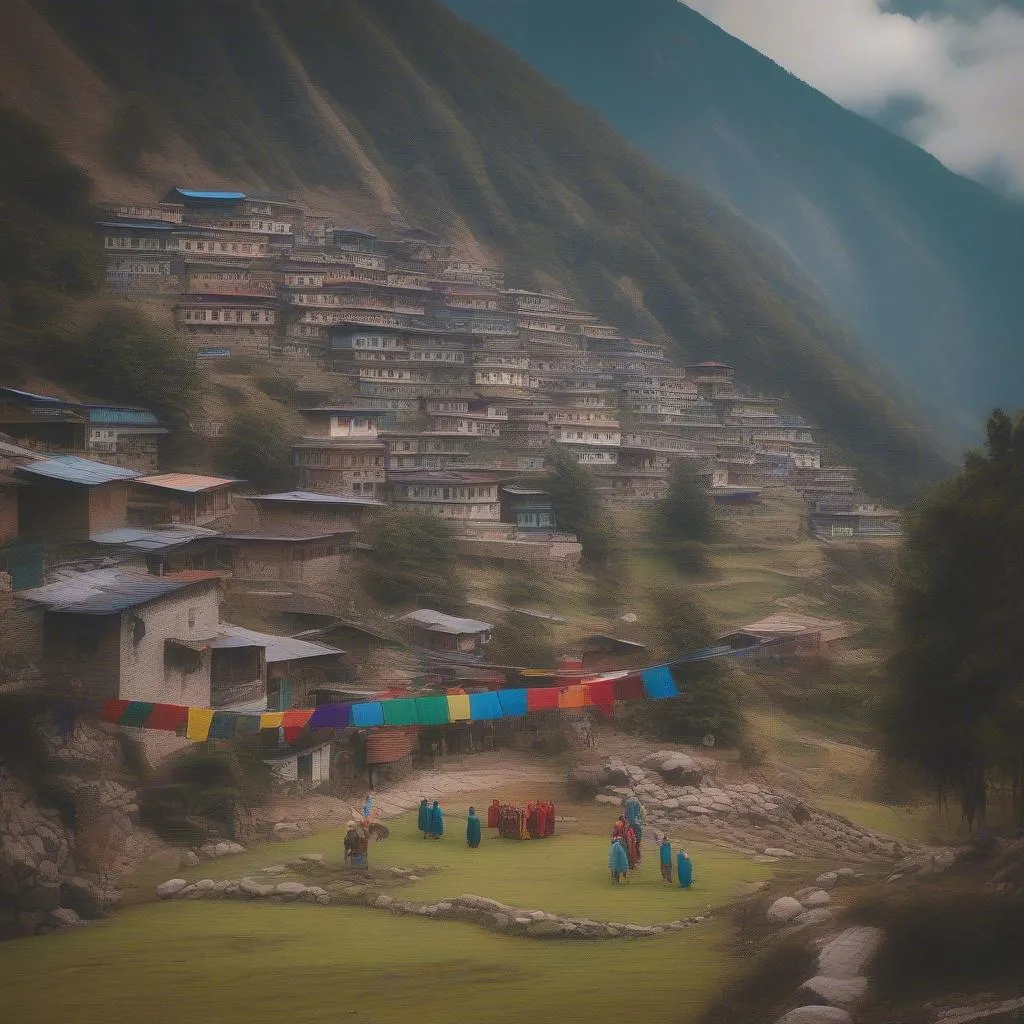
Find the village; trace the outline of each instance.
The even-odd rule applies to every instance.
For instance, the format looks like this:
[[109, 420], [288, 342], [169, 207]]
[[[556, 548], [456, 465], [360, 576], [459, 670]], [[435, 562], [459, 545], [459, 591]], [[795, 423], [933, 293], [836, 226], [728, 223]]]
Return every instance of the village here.
[[[827, 465], [813, 427], [777, 398], [752, 395], [721, 362], [674, 366], [662, 344], [625, 337], [563, 296], [506, 288], [499, 271], [454, 256], [451, 247], [427, 231], [406, 228], [387, 239], [316, 217], [286, 197], [176, 188], [152, 205], [112, 205], [98, 226], [112, 292], [169, 303], [201, 366], [243, 356], [273, 361], [297, 371], [296, 405], [305, 427], [293, 449], [295, 490], [257, 494], [247, 482], [204, 473], [161, 472], [159, 450], [167, 429], [150, 411], [95, 399], [0, 387], [0, 571], [6, 587], [5, 643], [16, 652], [18, 685], [46, 684], [86, 699], [157, 702], [255, 714], [292, 712], [340, 701], [401, 695], [412, 685], [481, 688], [506, 678], [485, 665], [492, 624], [420, 607], [390, 622], [372, 622], [339, 597], [362, 557], [367, 523], [387, 505], [436, 514], [456, 526], [457, 556], [482, 564], [538, 566], [554, 573], [577, 565], [581, 549], [576, 537], [560, 528], [545, 482], [552, 451], [563, 451], [593, 472], [602, 495], [614, 505], [643, 507], [664, 498], [673, 465], [685, 460], [718, 505], [757, 504], [766, 488], [790, 486], [805, 500], [808, 533], [825, 541], [898, 536], [898, 515], [870, 501], [849, 467]], [[280, 779], [315, 787], [332, 779], [399, 776], [419, 751], [490, 746], [503, 741], [492, 723], [444, 730], [376, 729], [354, 746], [311, 732], [276, 735], [266, 753]], [[563, 679], [619, 665], [643, 645], [589, 636], [559, 663]], [[820, 646], [821, 622], [767, 621], [773, 639]], [[188, 737], [139, 729], [149, 755], [157, 761], [190, 742]], [[271, 634], [222, 620], [224, 602], [287, 628]], [[208, 417], [193, 428], [215, 438], [224, 424]], [[413, 668], [395, 671], [396, 652], [413, 651]]]

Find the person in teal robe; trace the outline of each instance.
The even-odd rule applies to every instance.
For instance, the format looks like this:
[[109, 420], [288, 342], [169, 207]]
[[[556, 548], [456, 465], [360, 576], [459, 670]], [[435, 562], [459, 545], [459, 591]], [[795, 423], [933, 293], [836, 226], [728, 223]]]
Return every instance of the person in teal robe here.
[[629, 868], [627, 853], [623, 842], [619, 837], [612, 840], [609, 855], [609, 867], [613, 883], [618, 884], [627, 876]]
[[425, 839], [430, 832], [430, 826], [431, 812], [430, 805], [427, 799], [423, 798], [419, 806], [418, 815], [418, 829], [422, 834]]
[[430, 825], [429, 834], [432, 839], [439, 839], [443, 836], [444, 830], [444, 821], [443, 812], [439, 804], [435, 799], [430, 810]]
[[478, 848], [481, 841], [481, 822], [474, 808], [470, 807], [468, 812], [466, 832], [467, 844], [472, 849]]
[[668, 835], [664, 834], [661, 839], [659, 846], [659, 857], [662, 877], [665, 882], [671, 883], [672, 879], [672, 847]]
[[693, 864], [685, 850], [681, 850], [677, 856], [677, 876], [680, 886], [687, 889], [693, 886]]

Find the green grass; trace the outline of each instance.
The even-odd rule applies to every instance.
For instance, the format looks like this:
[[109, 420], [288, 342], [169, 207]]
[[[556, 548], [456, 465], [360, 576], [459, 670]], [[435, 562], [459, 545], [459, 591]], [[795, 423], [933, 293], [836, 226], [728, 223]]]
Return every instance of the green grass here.
[[[435, 869], [419, 881], [394, 892], [399, 898], [425, 903], [469, 893], [490, 897], [522, 908], [640, 924], [662, 922], [702, 913], [709, 907], [723, 906], [748, 891], [751, 884], [773, 877], [769, 867], [703, 842], [673, 836], [676, 848], [684, 844], [696, 866], [696, 885], [690, 891], [661, 883], [653, 842], [642, 845], [645, 859], [627, 886], [611, 886], [607, 869], [608, 833], [613, 816], [599, 806], [566, 811], [580, 817], [575, 823], [558, 823], [556, 836], [545, 840], [524, 842], [498, 839], [494, 830], [485, 829], [481, 848], [471, 851], [465, 844], [464, 798], [459, 801], [460, 812], [447, 814], [445, 837], [439, 841], [424, 840], [416, 830], [415, 813], [390, 822], [391, 838], [371, 846], [370, 866], [428, 867]], [[331, 864], [342, 861], [342, 829], [307, 839], [259, 847], [246, 854], [204, 864], [181, 875], [188, 878], [237, 878], [275, 863], [285, 863], [303, 853], [321, 852]], [[155, 885], [151, 871], [139, 876], [140, 898]]]
[[344, 1020], [359, 1022], [455, 1021], [502, 1022], [586, 1020], [629, 1009], [641, 996], [645, 1021], [681, 1024], [696, 1018], [700, 1008], [737, 965], [723, 949], [725, 923], [716, 923], [650, 940], [593, 943], [568, 940], [546, 941], [500, 936], [468, 924], [428, 921], [355, 908], [196, 902], [137, 907], [89, 928], [5, 945], [0, 955], [5, 1017], [11, 1020], [73, 1020], [77, 1024], [105, 1024], [110, 1020], [144, 1020], [149, 1024], [179, 1024], [184, 1021], [310, 1024]]

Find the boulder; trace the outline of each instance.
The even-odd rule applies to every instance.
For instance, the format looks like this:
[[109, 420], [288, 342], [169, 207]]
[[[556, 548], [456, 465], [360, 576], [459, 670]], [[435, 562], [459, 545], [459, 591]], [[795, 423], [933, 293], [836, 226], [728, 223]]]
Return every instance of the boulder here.
[[818, 907], [823, 907], [831, 902], [831, 897], [829, 893], [822, 889], [816, 889], [800, 899], [799, 897], [799, 902], [807, 909], [812, 909]]
[[779, 924], [784, 924], [791, 921], [803, 912], [804, 908], [798, 900], [788, 896], [784, 896], [774, 901], [767, 910], [766, 915], [769, 922]]
[[262, 873], [268, 875], [279, 875], [284, 873], [288, 870], [286, 865], [282, 864], [275, 864], [262, 869]]
[[103, 918], [120, 898], [120, 894], [116, 889], [105, 887], [79, 876], [72, 876], [65, 879], [61, 886], [60, 902], [62, 906], [72, 909], [82, 918], [89, 920]]
[[536, 937], [549, 937], [561, 935], [564, 929], [561, 921], [543, 919], [541, 920], [533, 920], [527, 928], [527, 934]]
[[389, 909], [395, 902], [394, 898], [383, 894], [376, 897], [373, 904], [375, 906], [382, 909]]
[[297, 898], [303, 895], [306, 891], [306, 886], [298, 882], [282, 882], [274, 887], [275, 894], [289, 898]]
[[809, 994], [832, 1006], [851, 1007], [866, 996], [868, 982], [865, 977], [842, 979], [823, 976], [815, 976], [802, 984], [798, 992], [802, 995]]
[[156, 893], [159, 898], [166, 899], [178, 894], [187, 887], [188, 883], [185, 879], [175, 878], [166, 881], [157, 886]]
[[785, 858], [794, 858], [795, 854], [788, 850], [783, 848], [766, 848], [763, 852], [765, 856], [775, 857], [780, 859]]
[[793, 924], [801, 927], [815, 926], [831, 922], [834, 916], [832, 910], [827, 907], [817, 907], [805, 911], [793, 919]]
[[187, 850], [182, 853], [180, 860], [179, 866], [183, 869], [193, 868], [199, 865], [199, 857], [195, 851]]
[[317, 864], [322, 864], [325, 860], [325, 855], [321, 853], [309, 853], [300, 855], [299, 860], [305, 862]]
[[839, 876], [837, 872], [831, 871], [819, 875], [815, 880], [816, 884], [821, 888], [825, 890], [831, 890], [838, 884]]
[[60, 907], [50, 912], [49, 916], [54, 925], [58, 927], [75, 927], [84, 923], [76, 912], [70, 908]]
[[825, 1005], [809, 1005], [793, 1009], [777, 1020], [776, 1024], [852, 1024], [853, 1019], [850, 1013], [843, 1008]]
[[862, 975], [880, 947], [884, 936], [880, 929], [868, 926], [856, 926], [845, 929], [819, 951], [818, 964], [819, 974], [831, 978], [850, 979]]
[[211, 892], [215, 889], [216, 885], [215, 881], [207, 878], [208, 879], [202, 879], [196, 882], [195, 885], [196, 890], [200, 892]]

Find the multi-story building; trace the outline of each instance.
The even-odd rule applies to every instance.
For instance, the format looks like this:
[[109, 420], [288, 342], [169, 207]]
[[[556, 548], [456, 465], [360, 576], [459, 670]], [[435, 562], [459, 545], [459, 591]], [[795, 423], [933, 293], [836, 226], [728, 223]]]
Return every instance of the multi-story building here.
[[437, 471], [394, 471], [388, 474], [393, 503], [404, 507], [437, 515], [446, 519], [467, 523], [500, 521], [500, 501], [498, 493], [500, 477], [486, 472], [449, 470]]

